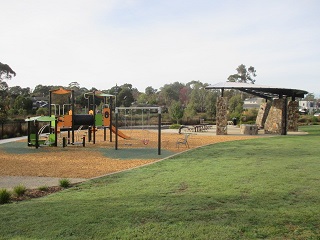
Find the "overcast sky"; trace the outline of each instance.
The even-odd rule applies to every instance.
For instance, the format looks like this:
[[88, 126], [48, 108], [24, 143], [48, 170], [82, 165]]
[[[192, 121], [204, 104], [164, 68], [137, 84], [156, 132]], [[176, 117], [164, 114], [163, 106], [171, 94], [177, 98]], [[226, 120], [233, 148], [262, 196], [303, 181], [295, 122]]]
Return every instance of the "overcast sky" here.
[[150, 86], [158, 89], [167, 83], [180, 82], [185, 83], [195, 80], [211, 84], [227, 81], [229, 75], [236, 73], [236, 68], [241, 64], [255, 67], [257, 73], [256, 84], [287, 88], [302, 89], [316, 94], [320, 93], [319, 71], [320, 67], [320, 0], [229, 0], [61, 0], [0, 0], [1, 11], [0, 62], [9, 64], [18, 75], [8, 82], [9, 86], [34, 87], [39, 84], [68, 86], [69, 82], [78, 82], [81, 87], [102, 89], [108, 89], [117, 84], [130, 83], [141, 91]]

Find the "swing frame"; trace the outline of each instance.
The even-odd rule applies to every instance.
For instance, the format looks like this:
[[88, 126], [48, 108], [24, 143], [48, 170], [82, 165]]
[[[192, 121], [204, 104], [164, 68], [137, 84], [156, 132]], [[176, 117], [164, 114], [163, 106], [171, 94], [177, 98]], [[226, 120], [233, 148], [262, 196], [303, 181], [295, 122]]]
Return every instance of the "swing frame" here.
[[[130, 111], [137, 110], [142, 110], [142, 115], [144, 110], [158, 110], [158, 155], [161, 155], [161, 107], [116, 107], [115, 110], [115, 121], [116, 121], [115, 125], [116, 129], [115, 140], [115, 150], [118, 150], [118, 124], [119, 114], [119, 110], [132, 110]], [[145, 144], [146, 146], [149, 142], [146, 141], [147, 144], [144, 142], [146, 139], [144, 139], [143, 142], [144, 146]]]

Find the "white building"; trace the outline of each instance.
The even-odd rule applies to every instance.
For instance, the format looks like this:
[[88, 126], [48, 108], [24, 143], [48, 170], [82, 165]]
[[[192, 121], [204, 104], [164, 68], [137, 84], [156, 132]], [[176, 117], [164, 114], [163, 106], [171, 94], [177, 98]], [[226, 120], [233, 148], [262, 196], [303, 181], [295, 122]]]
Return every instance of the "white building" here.
[[261, 104], [264, 99], [262, 98], [252, 97], [254, 98], [248, 98], [244, 100], [244, 103], [243, 108], [246, 109], [251, 109], [255, 108], [259, 109], [259, 108]]

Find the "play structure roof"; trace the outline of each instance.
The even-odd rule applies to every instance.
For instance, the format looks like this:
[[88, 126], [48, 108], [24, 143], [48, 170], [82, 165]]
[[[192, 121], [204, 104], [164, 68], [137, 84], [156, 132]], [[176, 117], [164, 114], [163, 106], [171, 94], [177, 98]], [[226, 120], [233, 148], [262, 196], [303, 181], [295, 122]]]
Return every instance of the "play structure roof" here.
[[71, 90], [69, 90], [62, 88], [60, 88], [56, 90], [51, 91], [53, 92], [51, 93], [58, 94], [67, 94], [71, 92]]
[[242, 91], [259, 97], [266, 98], [276, 98], [284, 96], [291, 97], [295, 97], [304, 98], [304, 95], [309, 93], [306, 91], [297, 89], [281, 88], [269, 86], [253, 84], [246, 83], [232, 82], [221, 82], [216, 84], [207, 86], [206, 89], [234, 89]]
[[55, 121], [55, 117], [45, 116], [34, 116], [36, 117], [31, 117], [24, 120], [28, 122], [29, 121], [47, 122]]

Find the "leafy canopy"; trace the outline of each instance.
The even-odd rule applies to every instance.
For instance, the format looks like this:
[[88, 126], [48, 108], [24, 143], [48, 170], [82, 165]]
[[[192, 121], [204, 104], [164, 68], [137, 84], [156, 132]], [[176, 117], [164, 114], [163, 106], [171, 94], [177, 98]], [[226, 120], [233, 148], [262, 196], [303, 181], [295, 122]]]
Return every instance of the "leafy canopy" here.
[[4, 79], [10, 79], [13, 77], [11, 76], [16, 76], [16, 73], [11, 69], [9, 65], [5, 64], [4, 64], [0, 62], [0, 81]]
[[256, 80], [253, 78], [257, 76], [256, 74], [256, 70], [251, 66], [247, 69], [245, 65], [244, 64], [240, 64], [242, 65], [239, 65], [237, 69], [236, 68], [237, 73], [229, 76], [228, 79], [229, 82], [234, 82], [249, 83], [247, 82], [254, 84]]

